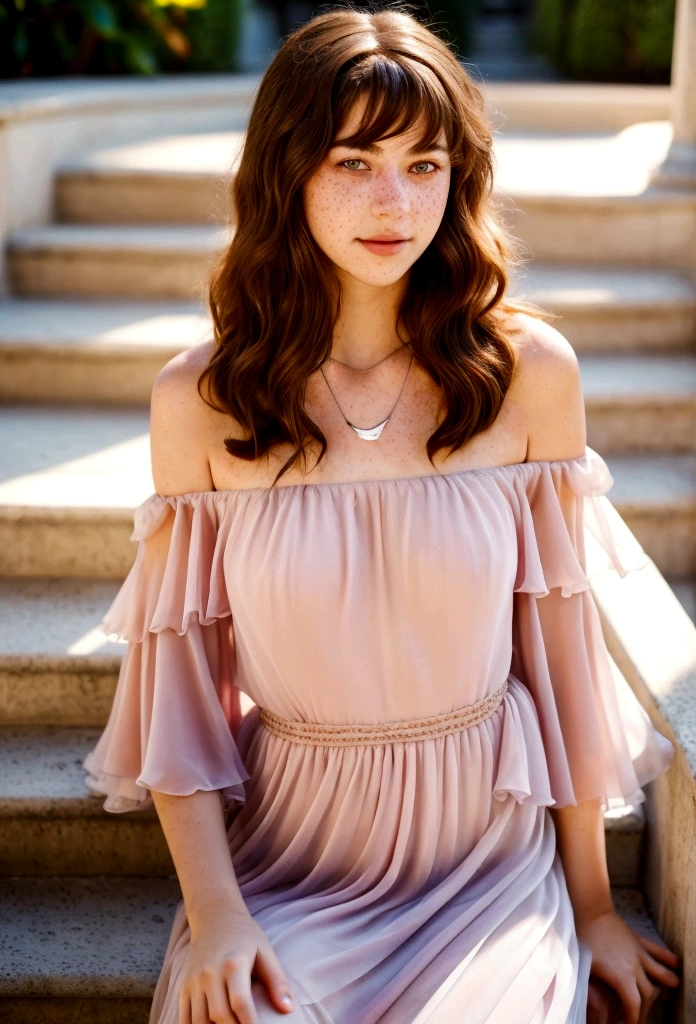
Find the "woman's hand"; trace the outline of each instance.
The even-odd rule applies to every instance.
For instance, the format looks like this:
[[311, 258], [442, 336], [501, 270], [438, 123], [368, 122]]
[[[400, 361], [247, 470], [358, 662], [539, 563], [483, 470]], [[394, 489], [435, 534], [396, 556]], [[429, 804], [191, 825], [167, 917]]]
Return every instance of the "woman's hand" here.
[[660, 986], [677, 987], [681, 982], [675, 970], [680, 966], [679, 958], [668, 949], [633, 931], [615, 911], [607, 911], [575, 925], [578, 938], [584, 941], [592, 951], [591, 973], [600, 984], [590, 984], [588, 1003], [588, 1024], [613, 1024], [617, 1019], [604, 992], [602, 983], [615, 991], [621, 1002], [625, 1024], [645, 1024], [652, 1005], [661, 993]]
[[252, 973], [258, 976], [265, 987], [272, 1007], [285, 1014], [293, 1011], [290, 987], [269, 940], [263, 930], [246, 910], [232, 910], [228, 908], [208, 914], [191, 932], [191, 943], [186, 962], [179, 1002], [179, 1024], [258, 1024], [258, 1016], [252, 996]]

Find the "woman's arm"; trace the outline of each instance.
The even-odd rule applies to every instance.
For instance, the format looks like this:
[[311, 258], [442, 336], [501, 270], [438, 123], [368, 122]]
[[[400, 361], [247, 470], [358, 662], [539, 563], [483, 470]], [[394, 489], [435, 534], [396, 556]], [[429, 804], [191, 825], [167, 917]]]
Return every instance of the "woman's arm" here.
[[201, 934], [210, 915], [217, 913], [244, 914], [248, 912], [238, 885], [228, 847], [221, 799], [218, 791], [198, 791], [189, 796], [175, 796], [153, 791], [152, 796], [177, 873], [181, 887], [192, 937], [196, 938]]
[[[659, 989], [649, 980], [672, 987], [679, 984], [679, 977], [666, 966], [677, 967], [680, 961], [673, 953], [633, 932], [616, 912], [613, 904], [606, 858], [604, 820], [600, 799], [550, 810], [557, 832], [557, 845], [575, 918], [577, 933], [592, 949], [592, 973], [616, 991], [621, 999], [627, 1024], [643, 1024]], [[528, 461], [573, 459], [583, 454], [586, 447], [586, 427], [584, 403], [578, 361], [572, 348], [565, 338], [547, 324], [522, 315], [516, 319], [521, 332], [516, 336], [520, 358], [515, 384], [519, 403], [527, 430], [527, 457]], [[604, 1024], [607, 1008], [597, 990], [591, 988], [589, 1010], [597, 1009], [595, 1019]]]
[[[152, 791], [152, 796], [180, 882], [192, 938], [180, 991], [179, 1024], [259, 1024], [252, 989], [260, 1003], [268, 1006], [265, 994], [251, 978], [256, 973], [270, 998], [272, 1007], [283, 1013], [292, 1013], [290, 986], [268, 938], [250, 914], [241, 895], [227, 841], [221, 794], [217, 791], [198, 791], [186, 797]], [[202, 346], [172, 360], [159, 375], [153, 390], [151, 409], [151, 454], [153, 479], [156, 492], [169, 495], [213, 489], [207, 453], [212, 433], [212, 413], [197, 393], [196, 382], [210, 354], [210, 346]]]

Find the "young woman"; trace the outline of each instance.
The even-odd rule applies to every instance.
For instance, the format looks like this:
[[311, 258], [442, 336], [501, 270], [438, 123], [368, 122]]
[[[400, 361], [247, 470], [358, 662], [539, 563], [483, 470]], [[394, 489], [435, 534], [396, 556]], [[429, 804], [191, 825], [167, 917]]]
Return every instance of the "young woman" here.
[[[446, 44], [402, 9], [368, 13], [345, 7], [320, 15], [288, 37], [258, 89], [235, 184], [236, 232], [211, 287], [215, 340], [170, 361], [157, 380], [152, 399], [152, 463], [156, 491], [136, 512], [137, 559], [104, 624], [129, 643], [108, 725], [85, 765], [111, 812], [156, 805], [183, 891], [152, 1007], [151, 1024], [266, 1024], [282, 1017], [318, 1024], [577, 1024], [610, 1021], [612, 991], [630, 1024], [642, 1024], [660, 988], [678, 984], [676, 955], [634, 933], [613, 910], [604, 849], [603, 810], [643, 799], [642, 786], [666, 768], [673, 752], [625, 685], [614, 679], [588, 583], [584, 537], [594, 538], [595, 564], [624, 573], [645, 561], [641, 548], [620, 546], [606, 492], [613, 483], [605, 462], [586, 445], [583, 401], [574, 352], [559, 332], [505, 297], [510, 250], [491, 213], [491, 138], [479, 92]], [[240, 691], [252, 705], [242, 717]]]

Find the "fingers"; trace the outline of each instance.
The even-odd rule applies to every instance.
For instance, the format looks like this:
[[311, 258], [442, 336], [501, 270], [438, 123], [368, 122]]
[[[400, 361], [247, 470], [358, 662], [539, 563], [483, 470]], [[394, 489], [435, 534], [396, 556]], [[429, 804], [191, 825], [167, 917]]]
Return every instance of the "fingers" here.
[[268, 948], [260, 949], [256, 959], [255, 972], [266, 987], [272, 1004], [282, 1012], [289, 1013], [293, 1010], [292, 994], [290, 985], [274, 952], [269, 944]]
[[610, 1003], [606, 993], [590, 979], [588, 990], [587, 1013], [587, 1024], [611, 1024], [610, 1017]]
[[648, 1016], [653, 1004], [660, 994], [660, 988], [653, 985], [642, 971], [637, 978], [637, 982], [641, 997], [641, 1011], [639, 1019], [640, 1024], [646, 1024]]
[[178, 1024], [192, 1024], [191, 1015], [191, 1006], [189, 993], [186, 987], [182, 987], [179, 999], [179, 1009]]
[[233, 966], [225, 965], [225, 981], [229, 1003], [235, 1015], [233, 1019], [241, 1024], [259, 1024], [258, 1017], [251, 992], [251, 981], [249, 969], [235, 964]]
[[205, 971], [198, 982], [182, 989], [179, 1004], [179, 1024], [260, 1024], [251, 992], [251, 982], [249, 970], [236, 965], [224, 965], [224, 975]]
[[[635, 933], [640, 943], [655, 960], [674, 969], [679, 968], [681, 964], [680, 958], [670, 950], [664, 946], [638, 933]], [[677, 977], [677, 984], [679, 980]]]
[[209, 980], [206, 985], [205, 992], [208, 1018], [206, 1024], [210, 1022], [214, 1024], [239, 1024], [240, 1019], [232, 1009], [227, 987], [222, 977], [218, 975]]
[[628, 976], [624, 977], [615, 976], [604, 979], [615, 990], [623, 1009], [625, 1024], [642, 1024], [641, 1016], [642, 996], [635, 976]]
[[192, 1024], [209, 1024], [207, 1004], [203, 989], [195, 988], [191, 991], [190, 997], [191, 1009], [191, 1016]]
[[678, 974], [646, 953], [641, 958], [641, 963], [647, 975], [659, 984], [673, 988], [678, 987], [680, 983], [680, 978]]

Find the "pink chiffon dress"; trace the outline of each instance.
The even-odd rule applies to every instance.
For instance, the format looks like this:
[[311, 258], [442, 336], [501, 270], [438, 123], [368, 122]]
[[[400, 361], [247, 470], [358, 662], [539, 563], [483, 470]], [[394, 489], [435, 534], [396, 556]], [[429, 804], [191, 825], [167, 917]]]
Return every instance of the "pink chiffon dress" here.
[[[602, 457], [588, 447], [581, 457], [410, 477], [151, 496], [136, 510], [133, 540], [140, 542], [134, 566], [104, 620], [105, 632], [128, 643], [108, 724], [85, 762], [88, 784], [114, 813], [153, 806], [150, 790], [185, 796], [199, 790], [219, 790], [233, 865], [246, 905], [271, 942], [293, 990], [295, 1011], [288, 1015], [261, 1009], [259, 1020], [357, 1024], [585, 1024], [590, 953], [578, 939], [549, 809], [599, 797], [605, 809], [641, 802], [643, 786], [667, 768], [674, 753], [622, 678], [613, 671], [587, 574], [637, 570], [648, 561], [638, 543], [616, 528], [617, 515], [605, 494], [614, 482]], [[177, 910], [151, 1009], [150, 1024], [177, 1024], [179, 995], [190, 935], [183, 900]], [[252, 699], [242, 716], [240, 692]]]

